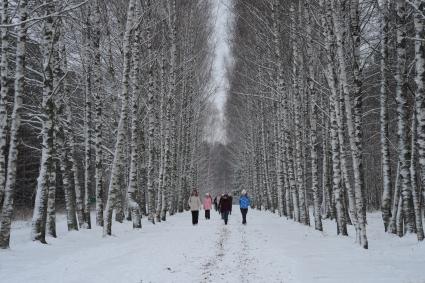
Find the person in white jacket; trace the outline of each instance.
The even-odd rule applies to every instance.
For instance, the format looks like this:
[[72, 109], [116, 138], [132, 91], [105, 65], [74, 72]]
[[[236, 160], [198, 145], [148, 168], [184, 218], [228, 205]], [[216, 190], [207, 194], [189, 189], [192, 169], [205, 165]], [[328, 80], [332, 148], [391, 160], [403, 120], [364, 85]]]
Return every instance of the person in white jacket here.
[[199, 212], [200, 208], [201, 210], [202, 203], [197, 190], [195, 189], [194, 189], [188, 201], [188, 204], [190, 208], [192, 215], [192, 223], [193, 225], [197, 225], [198, 224]]

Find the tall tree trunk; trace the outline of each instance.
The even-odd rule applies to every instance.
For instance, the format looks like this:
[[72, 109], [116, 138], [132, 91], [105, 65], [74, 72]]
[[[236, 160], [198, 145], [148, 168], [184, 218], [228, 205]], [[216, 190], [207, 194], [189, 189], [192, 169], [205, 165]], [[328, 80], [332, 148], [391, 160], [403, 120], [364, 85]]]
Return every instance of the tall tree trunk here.
[[92, 108], [91, 104], [92, 88], [92, 64], [93, 62], [91, 54], [91, 46], [92, 28], [90, 20], [91, 14], [91, 7], [87, 6], [88, 13], [86, 16], [85, 29], [84, 31], [85, 35], [84, 39], [85, 43], [83, 55], [84, 56], [83, 61], [85, 65], [85, 100], [84, 123], [84, 171], [84, 223], [82, 227], [87, 229], [91, 229], [90, 201], [91, 181], [91, 157], [92, 153], [91, 148], [92, 133], [91, 126], [91, 114]]
[[[6, 157], [7, 127], [7, 97], [9, 89], [9, 68], [8, 63], [9, 41], [9, 32], [7, 27], [1, 27], [1, 58], [0, 77], [1, 81], [0, 86], [1, 87], [0, 94], [0, 207], [2, 206], [5, 187], [6, 173]], [[9, 0], [1, 0], [1, 24], [6, 26], [9, 22]]]
[[398, 211], [400, 200], [400, 196], [401, 192], [400, 191], [401, 187], [400, 182], [400, 164], [398, 161], [397, 167], [396, 178], [395, 182], [393, 200], [391, 210], [391, 216], [388, 227], [388, 232], [396, 234], [397, 232], [397, 225]]
[[127, 18], [124, 37], [123, 40], [123, 58], [124, 56], [123, 69], [122, 86], [121, 93], [122, 103], [119, 122], [117, 132], [117, 138], [115, 148], [114, 158], [111, 171], [111, 177], [109, 185], [108, 194], [104, 215], [103, 236], [111, 235], [112, 225], [112, 217], [114, 206], [118, 197], [122, 197], [119, 191], [119, 176], [122, 171], [123, 155], [126, 131], [125, 130], [125, 125], [128, 117], [129, 83], [131, 67], [130, 64], [130, 43], [135, 10], [136, 0], [130, 0], [128, 6]]
[[15, 76], [14, 95], [14, 100], [13, 109], [11, 117], [11, 121], [10, 138], [7, 168], [6, 182], [5, 186], [3, 204], [1, 215], [0, 228], [0, 248], [4, 249], [9, 248], [11, 224], [13, 211], [13, 204], [15, 192], [16, 180], [16, 174], [18, 151], [17, 147], [18, 143], [18, 134], [20, 126], [21, 118], [22, 99], [24, 88], [26, 40], [27, 40], [27, 19], [28, 15], [27, 8], [28, 0], [21, 0], [19, 10], [19, 25], [17, 38]]
[[[155, 108], [155, 103], [156, 99], [154, 85], [154, 75], [152, 44], [152, 40], [151, 36], [152, 32], [151, 27], [147, 27], [147, 36], [148, 40], [147, 45], [147, 56], [149, 61], [148, 66], [148, 85], [147, 104], [148, 126], [147, 136], [148, 140], [147, 181], [148, 205], [149, 214], [148, 219], [153, 223], [155, 223], [155, 163], [155, 129], [156, 125]], [[152, 18], [151, 11], [152, 5], [150, 0], [146, 0], [145, 6], [146, 6], [147, 20], [148, 24]]]
[[340, 147], [338, 132], [339, 128], [337, 119], [342, 117], [340, 114], [337, 118], [337, 111], [339, 111], [338, 104], [337, 82], [333, 58], [334, 41], [332, 12], [333, 14], [331, 3], [327, 3], [325, 7], [326, 11], [325, 15], [322, 16], [322, 20], [323, 24], [326, 28], [325, 35], [326, 39], [325, 44], [327, 58], [326, 77], [331, 92], [330, 99], [331, 104], [330, 109], [331, 144], [332, 160], [332, 189], [335, 206], [337, 225], [337, 233], [343, 235], [347, 235], [347, 225], [343, 208], [343, 202], [341, 189], [342, 183]]
[[[364, 212], [365, 208], [363, 192], [362, 169], [361, 155], [360, 142], [361, 138], [357, 138], [361, 133], [354, 128], [360, 126], [355, 124], [353, 110], [348, 83], [347, 75], [347, 71], [344, 55], [344, 33], [340, 18], [340, 12], [338, 7], [336, 7], [335, 0], [333, 0], [332, 4], [333, 11], [332, 15], [334, 24], [337, 46], [337, 54], [339, 66], [339, 75], [344, 97], [346, 117], [346, 121], [348, 130], [348, 137], [351, 150], [353, 167], [354, 183], [356, 207], [358, 225], [356, 225], [356, 229], [357, 239], [359, 243], [363, 248], [368, 249], [368, 244], [366, 234], [366, 226]], [[359, 32], [358, 21], [354, 21], [352, 16], [352, 28], [354, 31], [353, 39], [355, 45], [359, 44], [360, 36]], [[359, 76], [355, 77], [356, 90], [360, 91], [361, 82]], [[355, 51], [360, 47], [355, 47], [354, 52], [355, 54], [360, 51]], [[355, 6], [356, 2], [355, 0], [352, 1], [352, 6]], [[355, 65], [359, 63], [355, 60], [354, 60], [353, 64]], [[355, 7], [352, 7], [352, 9], [357, 11]]]
[[92, 38], [93, 42], [93, 89], [95, 101], [95, 186], [96, 208], [96, 226], [103, 226], [103, 211], [104, 207], [103, 202], [104, 195], [103, 182], [103, 155], [102, 146], [103, 142], [102, 137], [102, 113], [103, 109], [102, 100], [102, 84], [101, 61], [100, 47], [101, 29], [101, 24], [99, 0], [96, 0], [93, 5], [93, 15], [94, 19], [93, 34]]
[[306, 31], [307, 37], [307, 48], [308, 70], [307, 84], [308, 84], [311, 111], [310, 116], [310, 145], [311, 167], [311, 184], [313, 196], [313, 209], [314, 213], [315, 229], [321, 231], [323, 230], [321, 216], [319, 193], [318, 154], [317, 128], [318, 110], [318, 103], [317, 99], [318, 95], [314, 86], [314, 81], [315, 77], [314, 70], [313, 44], [312, 31], [312, 23], [310, 15], [308, 11], [311, 7], [306, 1], [305, 6], [304, 18], [307, 23]]
[[351, 0], [351, 24], [350, 28], [353, 46], [353, 63], [352, 63], [354, 82], [354, 107], [353, 111], [354, 123], [354, 140], [356, 151], [355, 149], [353, 157], [354, 177], [355, 183], [354, 183], [356, 207], [359, 227], [360, 230], [359, 241], [362, 247], [366, 249], [368, 248], [368, 242], [366, 232], [366, 206], [363, 161], [362, 156], [363, 152], [362, 143], [362, 133], [361, 129], [362, 123], [362, 108], [363, 100], [362, 87], [363, 83], [362, 79], [361, 58], [361, 40], [360, 13], [359, 0]]
[[51, 60], [52, 56], [53, 28], [53, 17], [49, 16], [54, 12], [54, 5], [52, 0], [45, 0], [45, 13], [46, 17], [43, 28], [43, 70], [44, 74], [43, 87], [43, 94], [42, 109], [43, 113], [42, 120], [42, 151], [40, 169], [37, 184], [36, 196], [32, 221], [31, 240], [46, 243], [45, 236], [46, 230], [47, 210], [49, 191], [54, 190], [56, 181], [55, 176], [54, 156], [55, 152], [54, 145], [55, 117], [55, 105], [53, 89], [53, 79], [52, 64]]
[[170, 36], [171, 49], [170, 50], [170, 59], [169, 82], [169, 86], [165, 103], [165, 131], [164, 154], [164, 164], [163, 181], [164, 191], [162, 195], [161, 220], [165, 221], [167, 210], [169, 210], [169, 197], [172, 193], [172, 154], [171, 125], [173, 122], [171, 117], [174, 103], [176, 78], [176, 59], [177, 55], [176, 36], [176, 20], [175, 9], [176, 1], [173, 0], [168, 1], [170, 16], [168, 29]]
[[385, 231], [388, 231], [391, 215], [392, 182], [391, 176], [390, 155], [389, 147], [388, 114], [388, 94], [387, 89], [388, 81], [387, 70], [389, 66], [388, 58], [389, 54], [388, 48], [389, 36], [389, 4], [388, 0], [383, 0], [382, 4], [382, 8], [381, 37], [381, 60], [380, 64], [381, 70], [380, 99], [380, 130], [381, 152], [381, 162], [383, 186], [381, 210]]
[[414, 212], [416, 231], [419, 242], [424, 239], [424, 235], [422, 219], [422, 213], [420, 205], [420, 199], [419, 188], [417, 184], [416, 165], [415, 163], [416, 159], [416, 150], [417, 136], [416, 127], [417, 121], [416, 114], [417, 113], [413, 112], [412, 120], [411, 135], [412, 135], [411, 140], [411, 145], [412, 149], [411, 158], [410, 170], [412, 187], [412, 196]]
[[[323, 196], [322, 205], [322, 216], [325, 218], [329, 218], [334, 219], [334, 206], [332, 203], [332, 187], [330, 183], [330, 179], [329, 156], [330, 156], [329, 151], [329, 118], [324, 114], [322, 119], [324, 127], [322, 130], [322, 191], [322, 198]], [[325, 103], [322, 103], [323, 111], [329, 110], [329, 106], [325, 108]], [[329, 113], [329, 111], [326, 112]]]
[[397, 53], [396, 76], [396, 94], [398, 121], [398, 129], [397, 133], [398, 137], [398, 146], [399, 150], [398, 157], [400, 164], [400, 176], [403, 217], [408, 232], [413, 232], [413, 219], [411, 219], [412, 211], [411, 203], [412, 199], [410, 168], [410, 164], [411, 150], [408, 137], [408, 130], [407, 125], [408, 121], [407, 86], [407, 64], [406, 55], [407, 41], [406, 37], [407, 33], [407, 24], [406, 5], [405, 0], [396, 0], [397, 18]]
[[[70, 149], [70, 153], [68, 156], [68, 161], [71, 165], [72, 172], [73, 178], [72, 177], [73, 186], [75, 190], [76, 206], [77, 217], [79, 226], [81, 228], [84, 222], [83, 192], [80, 182], [80, 174], [76, 156], [77, 156], [76, 147], [75, 134], [73, 130], [73, 122], [71, 110], [69, 103], [65, 105], [65, 110], [66, 120], [64, 128], [65, 137], [65, 141], [67, 145]], [[66, 89], [65, 85], [65, 93], [70, 93]]]
[[71, 153], [65, 142], [65, 136], [64, 131], [62, 127], [60, 127], [56, 137], [57, 145], [57, 149], [59, 154], [58, 159], [59, 167], [62, 178], [62, 182], [65, 198], [65, 206], [67, 217], [67, 225], [68, 231], [78, 230], [78, 224], [76, 215], [75, 200], [75, 196], [72, 185], [71, 180], [71, 176], [72, 168], [70, 168], [68, 160], [68, 155]]
[[[425, 37], [425, 29], [423, 16], [425, 13], [425, 2], [421, 0], [416, 0], [415, 3], [418, 10], [415, 12], [414, 19], [414, 24], [416, 33], [415, 48], [415, 58], [416, 76], [415, 80], [416, 84], [415, 101], [415, 107], [417, 122], [417, 139], [418, 153], [421, 181], [421, 186], [425, 197], [425, 91], [424, 87], [425, 75], [425, 60], [424, 56], [425, 49], [425, 45], [423, 41]], [[417, 191], [420, 189], [415, 186], [413, 191], [414, 201], [414, 207], [415, 211], [418, 240], [421, 241], [424, 239], [424, 235], [422, 225], [422, 217], [420, 205], [420, 196]], [[423, 198], [421, 202], [425, 201]]]
[[130, 144], [131, 148], [130, 159], [130, 164], [129, 183], [127, 191], [128, 205], [131, 212], [131, 218], [133, 222], [133, 228], [142, 228], [141, 219], [141, 213], [139, 205], [137, 202], [138, 188], [138, 178], [137, 178], [139, 154], [138, 143], [138, 97], [141, 91], [139, 86], [140, 66], [140, 50], [139, 50], [141, 38], [141, 29], [137, 28], [132, 46], [132, 50], [133, 66], [131, 79], [132, 81], [133, 89], [131, 103], [131, 140]]

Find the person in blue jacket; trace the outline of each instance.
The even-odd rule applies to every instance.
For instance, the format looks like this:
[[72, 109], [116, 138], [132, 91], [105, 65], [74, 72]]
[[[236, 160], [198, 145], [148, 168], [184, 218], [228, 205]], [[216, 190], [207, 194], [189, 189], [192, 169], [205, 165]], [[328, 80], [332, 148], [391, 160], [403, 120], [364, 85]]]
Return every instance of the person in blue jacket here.
[[240, 209], [242, 214], [242, 224], [246, 225], [246, 217], [248, 210], [249, 205], [250, 207], [250, 200], [245, 189], [241, 191], [243, 192], [242, 193], [239, 200]]

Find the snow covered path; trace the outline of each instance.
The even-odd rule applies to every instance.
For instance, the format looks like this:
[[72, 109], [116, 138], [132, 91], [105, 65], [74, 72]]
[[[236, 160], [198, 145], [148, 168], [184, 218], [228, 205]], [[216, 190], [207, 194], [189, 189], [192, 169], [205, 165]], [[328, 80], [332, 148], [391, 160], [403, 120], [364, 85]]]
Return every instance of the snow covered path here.
[[335, 237], [334, 224], [325, 223], [326, 232], [322, 233], [281, 218], [268, 212], [250, 210], [248, 214], [248, 226], [243, 226], [240, 222], [240, 213], [235, 206], [234, 211], [230, 218], [229, 225], [225, 226], [217, 213], [213, 212], [211, 221], [204, 220], [201, 211], [200, 224], [195, 227], [191, 226], [189, 213], [180, 214], [169, 218], [167, 222], [152, 225], [144, 219], [142, 231], [133, 231], [130, 223], [120, 224], [114, 223], [113, 227], [114, 237], [101, 238], [101, 229], [97, 228], [90, 231], [67, 232], [63, 216], [59, 218], [58, 229], [59, 239], [48, 239], [49, 245], [34, 243], [29, 240], [29, 224], [25, 222], [15, 222], [12, 237], [12, 250], [0, 251], [0, 282], [132, 282], [136, 283], [147, 282], [346, 282], [425, 282], [424, 266], [425, 245], [418, 243], [412, 235], [402, 239], [382, 233], [378, 214], [369, 214], [369, 230], [370, 250], [366, 251], [355, 245], [352, 237]]

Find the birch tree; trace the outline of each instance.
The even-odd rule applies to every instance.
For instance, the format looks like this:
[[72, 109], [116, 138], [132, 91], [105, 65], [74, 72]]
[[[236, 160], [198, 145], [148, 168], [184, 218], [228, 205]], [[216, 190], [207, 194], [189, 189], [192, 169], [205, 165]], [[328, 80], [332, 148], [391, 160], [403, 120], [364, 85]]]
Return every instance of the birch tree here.
[[122, 102], [119, 122], [117, 132], [117, 137], [115, 147], [114, 157], [112, 165], [111, 174], [106, 205], [105, 207], [103, 233], [104, 236], [111, 235], [112, 221], [112, 215], [115, 203], [119, 194], [120, 189], [119, 186], [119, 176], [122, 170], [124, 144], [126, 131], [125, 130], [125, 124], [128, 117], [129, 88], [130, 70], [131, 72], [130, 61], [131, 58], [130, 53], [130, 42], [132, 33], [133, 23], [135, 12], [136, 0], [129, 0], [127, 17], [123, 42], [123, 75], [121, 83], [121, 94]]
[[37, 187], [35, 203], [32, 221], [32, 226], [31, 237], [33, 241], [39, 241], [42, 243], [46, 243], [45, 237], [46, 231], [47, 209], [49, 193], [50, 190], [55, 190], [56, 176], [55, 177], [54, 155], [55, 147], [54, 149], [55, 113], [55, 105], [53, 85], [52, 55], [53, 31], [53, 24], [54, 20], [51, 14], [56, 10], [52, 0], [45, 0], [45, 15], [46, 19], [43, 26], [43, 70], [44, 74], [43, 85], [43, 110], [42, 133], [42, 150], [40, 170], [39, 176], [37, 182]]
[[12, 220], [14, 196], [15, 195], [17, 159], [18, 151], [17, 147], [18, 143], [18, 132], [20, 127], [22, 106], [22, 98], [24, 89], [25, 65], [25, 56], [27, 36], [27, 22], [28, 13], [27, 8], [28, 2], [25, 0], [20, 1], [19, 20], [19, 24], [17, 40], [15, 74], [14, 93], [14, 101], [11, 119], [10, 139], [9, 148], [6, 179], [0, 226], [0, 247], [4, 249], [9, 248], [11, 224]]
[[382, 36], [381, 43], [381, 55], [380, 68], [381, 74], [380, 97], [380, 119], [381, 153], [382, 157], [381, 161], [383, 181], [382, 210], [384, 226], [386, 232], [388, 229], [391, 214], [391, 205], [392, 189], [389, 144], [388, 137], [389, 139], [388, 122], [388, 91], [387, 93], [388, 83], [387, 70], [389, 66], [388, 58], [389, 54], [388, 48], [389, 38], [389, 1], [386, 0], [381, 3], [382, 16], [381, 29], [382, 27], [381, 36]]
[[[425, 61], [424, 54], [425, 46], [422, 39], [425, 38], [425, 29], [423, 16], [425, 11], [425, 2], [418, 0], [414, 2], [417, 9], [414, 16], [415, 36], [415, 64], [416, 74], [415, 81], [416, 85], [415, 100], [415, 111], [412, 123], [412, 142], [411, 175], [412, 182], [416, 182], [415, 169], [414, 171], [415, 161], [414, 155], [416, 148], [416, 143], [418, 147], [419, 162], [421, 169], [421, 182], [422, 188], [424, 188], [425, 182], [425, 113], [425, 91], [424, 87], [425, 73]], [[413, 202], [415, 214], [417, 236], [419, 241], [423, 241], [424, 237], [422, 215], [420, 205], [420, 195], [418, 186], [414, 185], [412, 188]], [[414, 134], [415, 132], [417, 136], [417, 142], [415, 143]]]
[[[1, 27], [1, 67], [0, 74], [1, 78], [0, 103], [0, 205], [3, 201], [6, 172], [6, 143], [7, 111], [6, 107], [8, 90], [9, 90], [9, 68], [8, 63], [9, 41], [9, 31], [7, 27]], [[1, 21], [2, 25], [7, 25], [9, 22], [9, 1], [3, 0], [1, 3]]]

